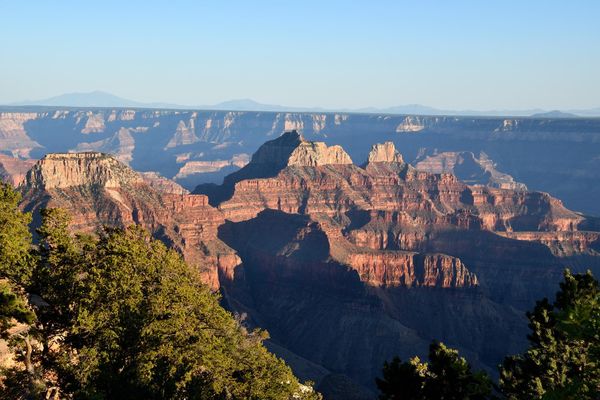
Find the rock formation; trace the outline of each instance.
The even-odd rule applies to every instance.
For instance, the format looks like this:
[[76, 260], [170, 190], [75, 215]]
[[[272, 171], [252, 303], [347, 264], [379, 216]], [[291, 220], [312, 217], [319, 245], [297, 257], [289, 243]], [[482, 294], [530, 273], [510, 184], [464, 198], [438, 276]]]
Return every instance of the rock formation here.
[[73, 218], [71, 226], [74, 231], [94, 232], [104, 226], [127, 226], [134, 223], [142, 225], [160, 239], [180, 251], [189, 263], [199, 268], [205, 282], [215, 289], [219, 288], [219, 275], [229, 276], [240, 261], [235, 252], [217, 238], [217, 228], [225, 222], [221, 213], [209, 205], [207, 196], [186, 194], [184, 189], [160, 176], [137, 173], [111, 156], [98, 152], [49, 154], [35, 164], [21, 187], [24, 209], [34, 213], [34, 222], [39, 223], [38, 210], [47, 207], [59, 207], [67, 209]]
[[51, 154], [47, 155], [34, 165], [27, 175], [27, 186], [44, 190], [69, 188], [85, 185], [93, 185], [105, 188], [116, 188], [141, 183], [142, 179], [140, 175], [131, 170], [111, 156], [97, 152], [75, 153]]
[[266, 327], [281, 355], [296, 360], [303, 359], [323, 370], [345, 374], [357, 383], [371, 388], [384, 360], [397, 356], [425, 355], [428, 344], [434, 337], [460, 349], [475, 365], [493, 371], [502, 356], [520, 351], [524, 345], [526, 326], [524, 312], [535, 300], [554, 293], [564, 267], [600, 269], [600, 222], [572, 211], [547, 193], [466, 184], [452, 174], [423, 172], [405, 163], [392, 142], [373, 146], [365, 165], [356, 167], [342, 148], [306, 140], [295, 130], [263, 144], [244, 167], [226, 177], [222, 185], [200, 185], [193, 194], [174, 194], [169, 185], [154, 184], [110, 156], [98, 153], [48, 155], [34, 166], [22, 187], [25, 209], [37, 212], [41, 207], [57, 206], [69, 209], [74, 216], [73, 229], [95, 230], [102, 224], [123, 225], [138, 223], [181, 252], [190, 263], [200, 269], [207, 284], [220, 289], [226, 306], [246, 317], [246, 324]]
[[398, 163], [402, 164], [404, 162], [401, 154], [396, 151], [395, 146], [393, 142], [386, 142], [383, 144], [374, 144], [368, 156], [368, 163], [376, 163], [380, 162], [391, 163]]
[[473, 185], [478, 184], [504, 189], [527, 190], [526, 184], [515, 182], [513, 177], [497, 170], [493, 161], [483, 152], [478, 158], [471, 152], [443, 152], [425, 156], [423, 154], [415, 165], [417, 169], [432, 173], [448, 173], [456, 176], [465, 183]]
[[182, 195], [189, 194], [189, 191], [170, 179], [168, 179], [155, 172], [144, 172], [140, 174], [145, 182], [151, 187], [160, 193], [171, 194], [178, 194]]
[[273, 165], [278, 167], [289, 166], [300, 166], [313, 167], [327, 165], [347, 164], [352, 164], [352, 161], [346, 152], [339, 146], [333, 146], [329, 147], [323, 142], [312, 142], [305, 140], [295, 129], [284, 134], [276, 140], [270, 141], [261, 146], [253, 156], [251, 161], [254, 165], [259, 164]]
[[[294, 352], [329, 369], [338, 369], [368, 386], [388, 353], [407, 354], [406, 347], [423, 354], [430, 338], [446, 340], [472, 356], [476, 364], [493, 369], [502, 355], [519, 350], [525, 334], [524, 312], [538, 298], [551, 294], [564, 266], [581, 256], [595, 260], [589, 264], [599, 268], [598, 247], [600, 233], [578, 231], [589, 222], [546, 193], [480, 186], [470, 186], [448, 173], [434, 174], [418, 170], [405, 163], [392, 142], [373, 146], [366, 164], [362, 168], [349, 163], [320, 162], [315, 157], [295, 158], [312, 148], [297, 132], [290, 132], [261, 146], [247, 166], [227, 177], [222, 186], [199, 186], [196, 193], [206, 193], [228, 222], [219, 229], [219, 238], [238, 251], [243, 263], [231, 280], [221, 280], [233, 309], [250, 310], [249, 315], [272, 333], [273, 338]], [[358, 341], [380, 336], [388, 339], [361, 342], [360, 350], [355, 347]], [[403, 346], [393, 343], [400, 335]], [[414, 336], [414, 330], [428, 334]]]
[[485, 153], [506, 176], [534, 190], [541, 190], [561, 199], [570, 208], [590, 215], [600, 215], [600, 135], [600, 118], [528, 118], [396, 115], [332, 113], [238, 112], [204, 110], [114, 109], [67, 109], [59, 107], [0, 107], [0, 152], [12, 156], [38, 159], [48, 153], [61, 153], [71, 151], [97, 151], [113, 154], [136, 170], [157, 172], [169, 179], [174, 179], [191, 191], [200, 183], [221, 183], [224, 177], [240, 168], [234, 158], [236, 154], [252, 154], [265, 142], [278, 136], [285, 130], [298, 129], [307, 140], [325, 142], [326, 146], [341, 145], [353, 161], [360, 164], [367, 160], [370, 147], [375, 143], [392, 142], [400, 149], [406, 162], [423, 161], [423, 157], [450, 152], [460, 154], [464, 161], [457, 171], [436, 171], [457, 173], [460, 179], [472, 179], [471, 183], [489, 184], [506, 188], [515, 187], [511, 181], [488, 179], [486, 170], [478, 167], [478, 177], [461, 175], [461, 169], [471, 163], [469, 152], [474, 154], [476, 164], [484, 161], [481, 155]]
[[31, 167], [35, 164], [35, 160], [25, 159], [21, 159], [0, 154], [0, 179], [13, 185], [14, 186], [18, 186], [25, 178], [26, 174]]

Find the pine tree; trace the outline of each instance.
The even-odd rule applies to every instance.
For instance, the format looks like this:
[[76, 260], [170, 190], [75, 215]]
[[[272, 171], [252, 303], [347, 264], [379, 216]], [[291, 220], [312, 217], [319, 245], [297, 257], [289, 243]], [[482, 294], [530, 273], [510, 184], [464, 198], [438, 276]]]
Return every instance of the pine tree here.
[[[24, 286], [30, 283], [34, 259], [31, 255], [31, 235], [28, 228], [31, 218], [30, 214], [22, 213], [19, 209], [20, 194], [7, 184], [0, 181], [0, 337], [8, 342], [12, 348], [16, 347], [15, 358], [23, 361], [25, 369], [13, 368], [0, 371], [1, 384], [0, 397], [15, 398], [23, 397], [36, 398], [42, 394], [45, 388], [34, 362], [32, 333], [35, 334], [36, 315], [29, 305], [25, 295]], [[17, 323], [22, 324], [17, 331], [10, 331]]]
[[450, 400], [482, 400], [490, 397], [492, 385], [488, 376], [482, 372], [473, 373], [469, 364], [464, 358], [460, 357], [458, 351], [447, 347], [441, 342], [432, 342], [429, 349], [429, 363], [422, 363], [418, 357], [414, 357], [410, 361], [402, 363], [400, 359], [396, 358], [390, 363], [384, 363], [383, 378], [375, 380], [380, 392], [380, 400], [435, 400], [439, 399]]
[[31, 276], [33, 263], [30, 256], [31, 236], [28, 226], [31, 221], [31, 215], [28, 213], [22, 213], [19, 209], [20, 194], [13, 189], [9, 184], [0, 181], [0, 278], [4, 277], [20, 285], [26, 284]]
[[598, 283], [590, 272], [574, 275], [567, 269], [553, 305], [546, 299], [539, 301], [532, 312], [527, 314], [531, 332], [528, 336], [530, 347], [524, 354], [506, 358], [501, 366], [500, 386], [509, 399], [596, 399], [600, 397], [600, 294]]
[[60, 353], [47, 358], [54, 359], [64, 390], [80, 398], [111, 399], [152, 399], [175, 398], [204, 399], [268, 399], [317, 398], [315, 393], [302, 387], [285, 364], [267, 351], [262, 344], [265, 334], [259, 331], [247, 332], [230, 314], [220, 307], [217, 296], [210, 291], [177, 253], [154, 240], [141, 228], [133, 226], [125, 230], [107, 229], [96, 239], [83, 236], [74, 237], [68, 233], [68, 218], [60, 211], [46, 211], [44, 215], [44, 224], [39, 231], [41, 239], [38, 275], [45, 286], [39, 285], [42, 295], [54, 310], [43, 315], [54, 328], [46, 331], [64, 337]]

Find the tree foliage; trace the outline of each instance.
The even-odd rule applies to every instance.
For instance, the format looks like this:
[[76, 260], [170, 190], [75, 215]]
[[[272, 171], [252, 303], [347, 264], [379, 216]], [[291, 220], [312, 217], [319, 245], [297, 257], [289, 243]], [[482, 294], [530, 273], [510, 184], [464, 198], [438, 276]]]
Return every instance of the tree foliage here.
[[527, 313], [531, 332], [528, 336], [530, 347], [524, 354], [508, 357], [504, 361], [501, 367], [500, 386], [509, 399], [600, 399], [600, 292], [598, 284], [590, 272], [583, 274], [573, 274], [567, 270], [553, 304], [546, 299], [539, 301], [532, 312]]
[[[24, 361], [24, 365], [0, 372], [0, 397], [31, 399], [57, 396], [90, 399], [261, 399], [269, 400], [314, 399], [321, 397], [309, 387], [301, 385], [284, 362], [267, 351], [261, 342], [269, 335], [260, 330], [248, 331], [219, 305], [219, 297], [201, 282], [198, 274], [185, 263], [179, 254], [152, 238], [142, 228], [135, 226], [125, 229], [106, 229], [95, 236], [70, 234], [68, 213], [59, 209], [41, 210], [42, 224], [38, 230], [39, 244], [34, 247], [28, 227], [32, 217], [18, 210], [20, 195], [9, 186], [0, 182], [0, 332], [6, 337], [16, 321], [28, 324], [17, 334], [11, 334], [11, 343], [21, 346], [15, 359]], [[25, 290], [38, 298], [33, 309], [24, 295]]]
[[433, 342], [429, 349], [429, 363], [422, 363], [417, 356], [407, 362], [403, 362], [397, 357], [390, 362], [385, 362], [382, 374], [382, 379], [377, 379], [376, 383], [380, 391], [380, 400], [420, 400], [431, 399], [460, 400], [476, 400], [489, 398], [492, 387], [491, 381], [485, 373], [481, 372], [473, 373], [469, 364], [464, 358], [460, 357], [458, 351], [447, 347], [443, 343]]
[[32, 324], [35, 320], [35, 314], [28, 305], [22, 294], [12, 285], [8, 281], [4, 280], [0, 282], [0, 338], [6, 338], [8, 334], [8, 330], [17, 322], [28, 324]]
[[46, 335], [61, 336], [60, 352], [51, 356], [59, 372], [62, 387], [81, 398], [108, 399], [156, 399], [169, 398], [204, 399], [288, 399], [314, 396], [312, 392], [303, 393], [302, 388], [288, 367], [263, 347], [264, 334], [259, 331], [248, 333], [218, 302], [218, 297], [200, 282], [198, 275], [185, 264], [180, 255], [154, 240], [140, 227], [133, 226], [125, 230], [107, 229], [96, 239], [86, 236], [71, 236], [68, 231], [68, 218], [59, 210], [46, 210], [40, 235], [39, 267], [36, 271], [40, 293], [50, 304], [51, 311], [44, 311], [42, 321], [50, 326], [45, 329]]
[[28, 213], [22, 213], [18, 207], [21, 196], [8, 184], [0, 181], [0, 276], [19, 284], [27, 283], [31, 275], [32, 260], [30, 255], [31, 237], [28, 226], [31, 221], [31, 215]]

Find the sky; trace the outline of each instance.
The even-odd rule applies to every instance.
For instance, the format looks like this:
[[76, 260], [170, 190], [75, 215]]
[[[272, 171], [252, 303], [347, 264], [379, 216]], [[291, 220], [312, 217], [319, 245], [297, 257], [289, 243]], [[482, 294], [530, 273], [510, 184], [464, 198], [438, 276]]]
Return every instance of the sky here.
[[135, 101], [203, 105], [248, 97], [262, 103], [304, 107], [353, 108], [421, 104], [444, 109], [570, 109], [600, 107], [600, 1], [506, 0], [467, 1], [429, 0], [399, 1], [356, 0], [250, 1], [59, 1], [0, 0], [0, 104], [46, 98], [65, 93], [101, 90]]

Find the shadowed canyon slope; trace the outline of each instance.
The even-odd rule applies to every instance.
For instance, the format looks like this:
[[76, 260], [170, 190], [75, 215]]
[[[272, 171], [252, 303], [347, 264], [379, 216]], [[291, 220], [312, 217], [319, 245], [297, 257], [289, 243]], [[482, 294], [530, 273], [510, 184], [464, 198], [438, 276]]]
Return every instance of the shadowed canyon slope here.
[[[200, 183], [209, 182], [220, 183], [223, 177], [245, 165], [254, 151], [264, 142], [277, 136], [285, 130], [299, 129], [307, 139], [324, 141], [328, 145], [341, 145], [358, 165], [364, 162], [373, 143], [391, 141], [401, 149], [406, 161], [422, 161], [429, 156], [451, 153], [443, 157], [447, 160], [459, 154], [463, 161], [455, 172], [461, 178], [477, 183], [489, 183], [494, 186], [523, 182], [529, 189], [547, 192], [564, 201], [569, 208], [594, 215], [600, 215], [600, 130], [600, 118], [558, 118], [422, 116], [328, 113], [154, 110], [150, 109], [74, 109], [50, 107], [4, 107], [0, 115], [0, 153], [27, 158], [39, 158], [50, 152], [85, 151], [98, 151], [112, 154], [138, 171], [152, 171], [176, 180], [190, 190]], [[438, 158], [421, 167], [433, 167], [442, 160]], [[480, 170], [474, 174], [470, 154]], [[498, 175], [489, 169], [492, 164]]]
[[184, 254], [185, 258], [203, 271], [206, 282], [223, 293], [223, 302], [232, 310], [246, 316], [248, 324], [261, 326], [271, 333], [273, 347], [290, 362], [300, 376], [325, 384], [329, 378], [342, 373], [361, 385], [371, 388], [384, 360], [396, 355], [406, 358], [415, 354], [424, 355], [430, 339], [439, 339], [460, 350], [478, 366], [493, 370], [503, 356], [523, 349], [526, 329], [524, 313], [536, 299], [553, 294], [565, 265], [578, 270], [591, 267], [598, 274], [600, 263], [600, 225], [598, 220], [575, 213], [547, 193], [465, 184], [449, 173], [436, 174], [420, 171], [406, 163], [391, 141], [367, 147], [366, 163], [358, 167], [343, 147], [308, 141], [294, 130], [262, 145], [243, 168], [227, 176], [222, 185], [200, 185], [191, 195], [157, 177], [138, 174], [114, 158], [100, 153], [49, 154], [34, 166], [22, 187], [24, 208], [35, 212], [44, 206], [59, 206], [69, 209], [74, 216], [73, 229], [96, 230], [101, 224], [116, 225], [139, 223]]

